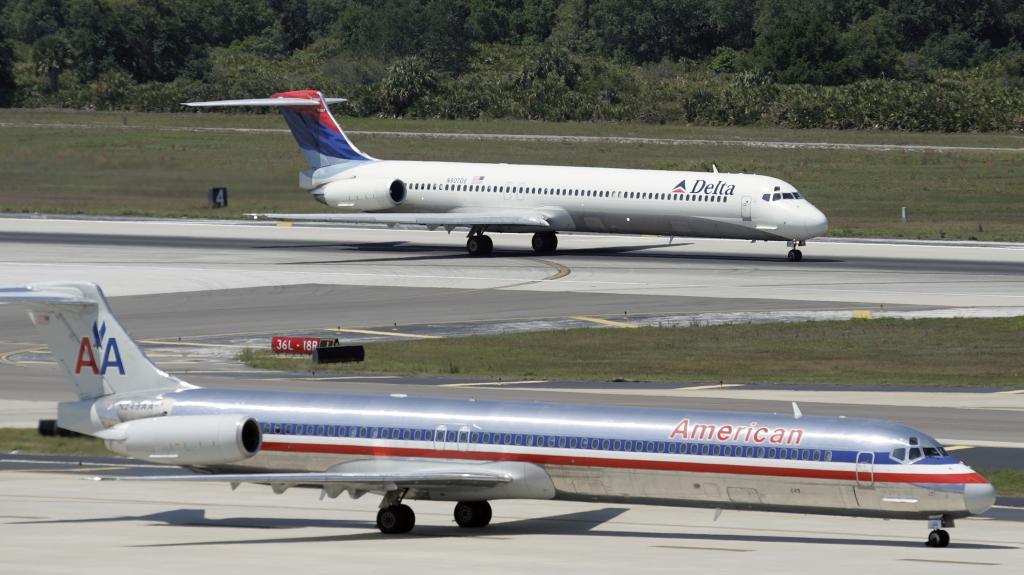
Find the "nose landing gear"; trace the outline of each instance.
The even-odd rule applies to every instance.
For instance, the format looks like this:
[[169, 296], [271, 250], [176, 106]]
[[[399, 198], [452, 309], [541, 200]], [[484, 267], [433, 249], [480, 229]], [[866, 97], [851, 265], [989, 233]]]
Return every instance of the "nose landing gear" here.
[[788, 261], [793, 262], [798, 262], [802, 260], [802, 252], [797, 248], [806, 245], [806, 241], [802, 240], [794, 240], [787, 242], [787, 247], [791, 248], [788, 253], [787, 256]]
[[950, 537], [948, 531], [940, 529], [937, 529], [930, 532], [926, 542], [926, 546], [931, 547], [947, 547], [950, 541]]
[[954, 518], [947, 516], [943, 516], [940, 518], [928, 520], [928, 525], [931, 530], [926, 541], [926, 546], [942, 548], [948, 546], [950, 542], [950, 534], [943, 528], [951, 528], [955, 526]]

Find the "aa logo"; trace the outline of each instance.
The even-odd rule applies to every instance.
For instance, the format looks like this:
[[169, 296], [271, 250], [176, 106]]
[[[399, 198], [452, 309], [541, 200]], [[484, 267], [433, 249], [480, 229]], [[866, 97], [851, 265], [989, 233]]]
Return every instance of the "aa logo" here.
[[[83, 368], [89, 368], [94, 375], [105, 375], [110, 367], [115, 367], [120, 375], [126, 375], [116, 338], [105, 338], [106, 330], [105, 321], [101, 324], [94, 322], [92, 328], [92, 340], [87, 336], [81, 339], [75, 370], [75, 374], [80, 374]], [[97, 362], [97, 357], [101, 357], [102, 362]]]

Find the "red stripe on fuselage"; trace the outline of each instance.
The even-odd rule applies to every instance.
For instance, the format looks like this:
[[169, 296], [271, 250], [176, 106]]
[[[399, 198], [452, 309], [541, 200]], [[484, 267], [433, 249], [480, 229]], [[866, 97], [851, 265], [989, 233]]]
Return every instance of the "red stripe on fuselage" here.
[[[491, 461], [513, 461], [549, 465], [635, 469], [670, 471], [824, 479], [857, 481], [857, 471], [827, 469], [772, 467], [729, 464], [593, 457], [580, 457], [527, 453], [513, 453], [443, 450], [416, 448], [354, 445], [319, 444], [284, 442], [264, 442], [262, 449], [269, 451], [308, 453], [331, 453], [380, 457], [414, 457], [438, 459], [457, 459]], [[874, 481], [886, 483], [932, 483], [951, 484], [988, 483], [983, 477], [976, 473], [959, 473], [937, 474], [874, 472]], [[869, 472], [862, 472], [862, 479], [866, 479]]]

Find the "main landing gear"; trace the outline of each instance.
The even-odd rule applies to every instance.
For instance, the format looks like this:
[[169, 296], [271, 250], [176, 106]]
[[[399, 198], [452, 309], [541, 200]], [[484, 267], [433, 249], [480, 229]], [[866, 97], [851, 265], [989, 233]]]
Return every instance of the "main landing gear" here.
[[532, 246], [535, 253], [542, 254], [552, 253], [556, 251], [558, 242], [555, 232], [543, 232], [539, 233], [534, 233], [532, 240]]
[[[415, 515], [412, 509], [401, 502], [407, 490], [387, 492], [381, 503], [376, 520], [376, 526], [383, 534], [402, 534], [410, 532], [415, 525]], [[492, 509], [487, 501], [472, 501], [470, 502], [458, 502], [454, 510], [454, 519], [461, 528], [484, 528], [490, 523], [492, 516]]]
[[476, 501], [474, 502], [460, 502], [455, 506], [454, 513], [454, 519], [459, 526], [465, 528], [482, 528], [488, 525], [492, 517], [492, 511], [488, 501]]
[[472, 226], [468, 235], [466, 246], [468, 254], [473, 257], [482, 257], [491, 255], [493, 251], [493, 243], [490, 237], [484, 234], [487, 226]]
[[[466, 248], [469, 255], [475, 257], [484, 257], [493, 254], [493, 242], [491, 238], [484, 234], [486, 226], [473, 226], [467, 238]], [[538, 254], [549, 254], [555, 252], [558, 244], [558, 240], [555, 232], [541, 232], [534, 234], [531, 242], [534, 252]]]
[[798, 262], [802, 260], [802, 252], [797, 248], [806, 245], [806, 241], [802, 240], [795, 240], [787, 242], [787, 246], [791, 248], [787, 255], [788, 262]]
[[402, 500], [408, 490], [404, 489], [397, 491], [390, 491], [385, 494], [378, 511], [376, 521], [376, 526], [384, 534], [396, 534], [407, 533], [412, 530], [415, 525], [415, 514], [409, 506], [403, 504]]
[[944, 516], [938, 519], [930, 519], [928, 525], [932, 530], [929, 534], [926, 542], [926, 546], [931, 547], [947, 547], [950, 542], [950, 535], [944, 528], [951, 528], [955, 526], [954, 520], [950, 517]]

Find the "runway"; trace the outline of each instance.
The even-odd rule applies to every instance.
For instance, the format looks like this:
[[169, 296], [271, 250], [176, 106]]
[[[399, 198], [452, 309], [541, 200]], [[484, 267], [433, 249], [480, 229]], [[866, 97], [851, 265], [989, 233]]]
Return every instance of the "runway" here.
[[[359, 393], [397, 393], [787, 412], [796, 400], [805, 413], [876, 417], [900, 420], [946, 439], [982, 446], [960, 452], [981, 462], [1019, 461], [1024, 395], [1013, 390], [836, 388], [827, 386], [708, 386], [696, 381], [662, 384], [555, 381], [510, 382], [492, 380], [269, 373], [245, 369], [233, 359], [240, 347], [265, 344], [274, 333], [333, 333], [344, 341], [449, 336], [580, 327], [845, 318], [851, 314], [1022, 315], [1024, 306], [1024, 246], [842, 241], [811, 242], [801, 263], [785, 262], [785, 247], [775, 244], [617, 236], [562, 235], [558, 254], [537, 258], [528, 248], [529, 236], [495, 235], [495, 258], [466, 258], [461, 234], [395, 229], [199, 221], [0, 218], [0, 284], [85, 280], [102, 284], [119, 318], [162, 367], [198, 385], [297, 389]], [[1004, 517], [967, 521], [952, 534], [963, 546], [937, 551], [924, 549], [922, 524], [727, 512], [717, 523], [707, 511], [539, 502], [509, 502], [496, 505], [495, 529], [476, 536], [453, 529], [447, 505], [417, 504], [423, 528], [400, 542], [402, 554], [387, 553], [397, 543], [381, 539], [371, 525], [376, 498], [315, 502], [315, 494], [293, 491], [279, 497], [251, 486], [234, 493], [213, 487], [148, 489], [133, 485], [86, 484], [64, 472], [24, 465], [16, 470], [0, 468], [0, 537], [17, 551], [0, 558], [0, 565], [16, 572], [50, 571], [101, 550], [116, 561], [82, 565], [82, 571], [128, 572], [143, 563], [158, 572], [192, 568], [198, 559], [207, 568], [295, 569], [343, 558], [347, 567], [498, 572], [535, 567], [527, 558], [544, 552], [546, 570], [672, 569], [682, 558], [689, 567], [748, 573], [750, 558], [787, 565], [787, 571], [809, 572], [836, 555], [850, 558], [834, 571], [895, 568], [902, 572], [987, 568], [998, 573], [1021, 561], [1022, 526]], [[19, 309], [0, 306], [0, 426], [21, 414], [42, 413], [72, 393]], [[40, 563], [28, 543], [56, 533], [67, 544]]]
[[317, 500], [317, 491], [294, 489], [276, 497], [266, 487], [244, 486], [233, 492], [224, 486], [149, 485], [87, 481], [68, 473], [0, 472], [0, 535], [5, 543], [0, 568], [12, 573], [50, 573], [74, 565], [75, 573], [177, 573], [188, 570], [265, 573], [284, 572], [321, 572], [328, 566], [350, 572], [450, 573], [454, 570], [477, 573], [678, 572], [679, 566], [718, 573], [749, 573], [751, 562], [783, 566], [787, 573], [816, 573], [824, 563], [836, 574], [896, 571], [902, 573], [969, 572], [1014, 573], [1023, 559], [1020, 522], [977, 519], [959, 521], [950, 548], [938, 550], [924, 547], [925, 527], [916, 522], [724, 512], [715, 522], [714, 511], [633, 506], [531, 501], [495, 502], [493, 523], [484, 531], [461, 530], [453, 524], [449, 503], [416, 502], [417, 528], [409, 536], [383, 537], [373, 526], [377, 498]]

